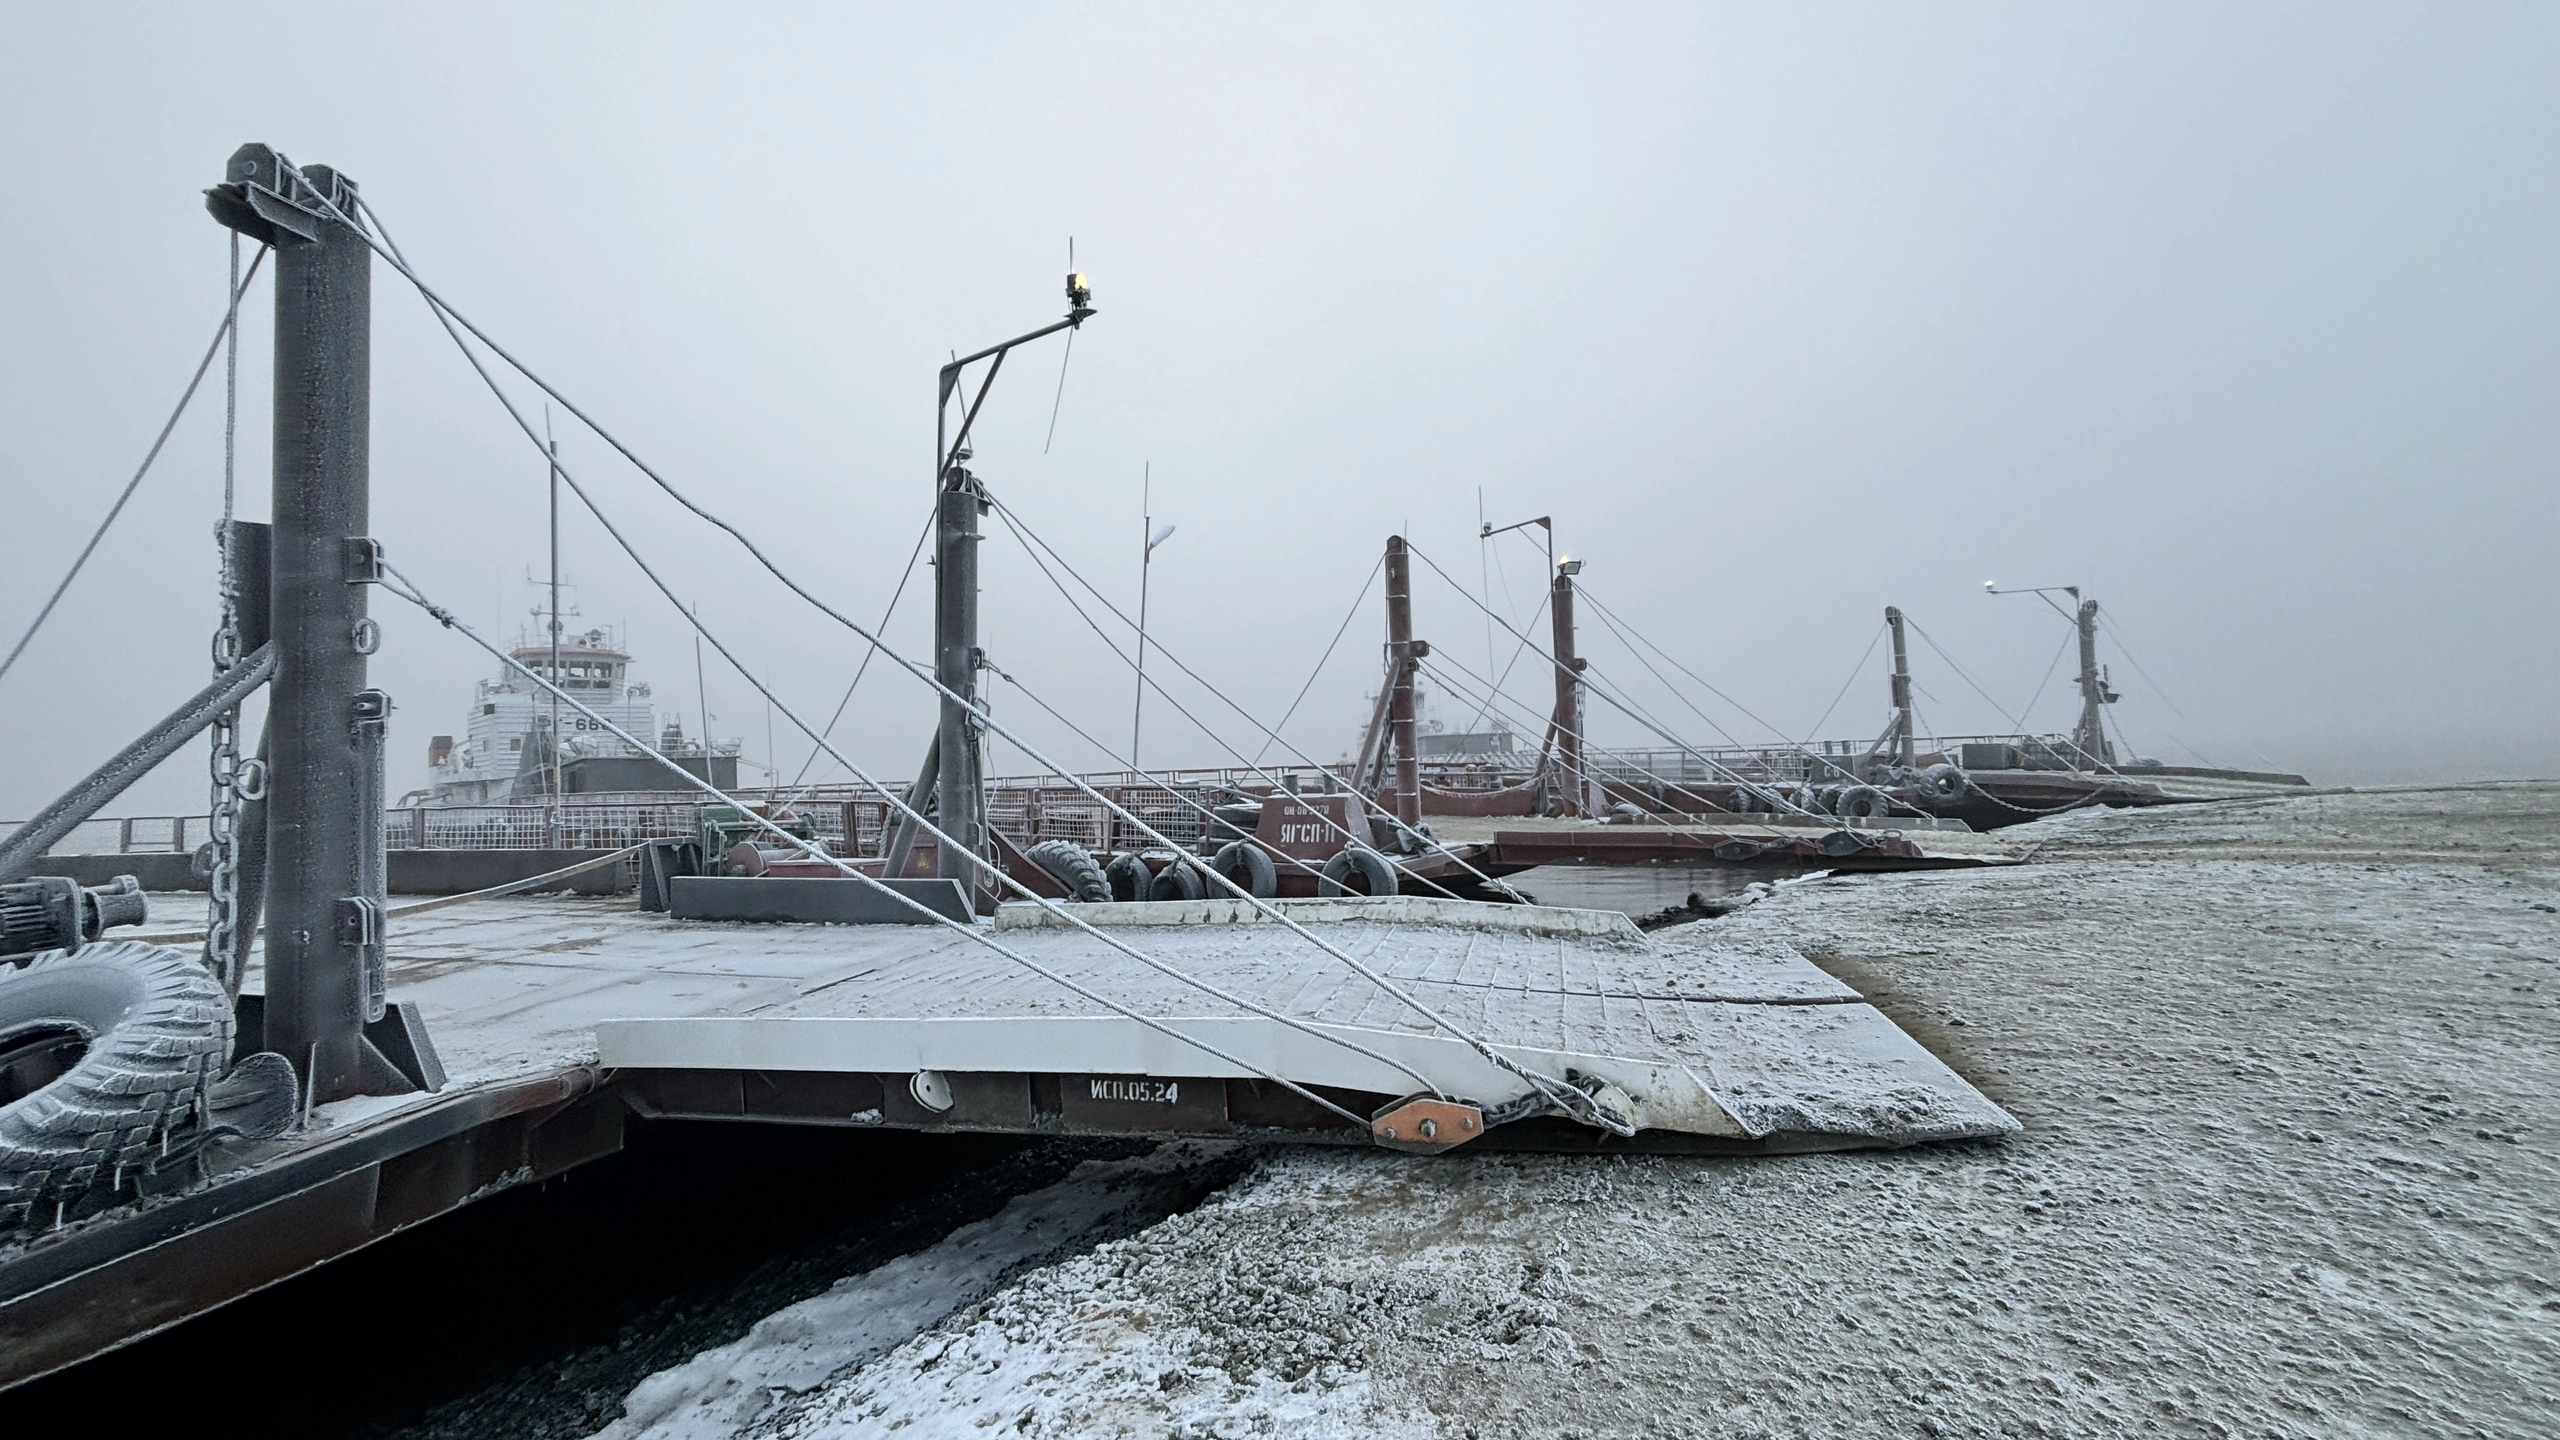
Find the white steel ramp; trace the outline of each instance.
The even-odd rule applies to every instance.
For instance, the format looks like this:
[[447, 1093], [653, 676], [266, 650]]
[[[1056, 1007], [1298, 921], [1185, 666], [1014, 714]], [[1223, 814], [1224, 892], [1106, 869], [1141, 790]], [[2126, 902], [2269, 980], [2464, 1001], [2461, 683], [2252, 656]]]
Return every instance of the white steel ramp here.
[[[1650, 1148], [1827, 1149], [2007, 1135], [2017, 1123], [1858, 996], [1792, 951], [1655, 942], [1618, 914], [1402, 898], [1283, 902], [1280, 909], [1378, 980], [1237, 901], [1075, 906], [1077, 917], [1145, 950], [1171, 977], [1037, 906], [1007, 907], [991, 930], [1019, 960], [951, 931], [919, 927], [707, 926], [623, 913], [511, 963], [588, 970], [576, 1007], [592, 1015], [596, 1058], [646, 1113], [1073, 1133], [1314, 1131], [1307, 1138], [1358, 1138], [1300, 1096], [1341, 1102], [1363, 1114], [1395, 1098], [1435, 1091], [1495, 1115], [1542, 1108], [1522, 1070], [1562, 1079], [1610, 1101]], [[1552, 1115], [1495, 1130], [1494, 1143], [1603, 1144], [1611, 1134]], [[401, 992], [434, 1012], [442, 982], [413, 973]], [[1270, 1015], [1212, 1001], [1185, 980], [1201, 980]], [[1438, 1013], [1438, 1024], [1389, 989], [1394, 986]], [[1068, 980], [1144, 1019], [1073, 993]]]

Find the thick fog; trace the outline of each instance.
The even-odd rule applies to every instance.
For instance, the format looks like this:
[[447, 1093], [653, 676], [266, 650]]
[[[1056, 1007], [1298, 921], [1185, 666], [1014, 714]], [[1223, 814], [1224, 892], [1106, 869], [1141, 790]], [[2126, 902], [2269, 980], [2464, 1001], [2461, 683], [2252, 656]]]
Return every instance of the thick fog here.
[[[1057, 337], [1015, 353], [986, 403], [972, 468], [1083, 576], [1135, 612], [1144, 478], [1152, 470], [1151, 636], [1266, 723], [1285, 712], [1348, 613], [1350, 630], [1286, 728], [1289, 742], [1328, 759], [1354, 742], [1375, 677], [1384, 612], [1362, 583], [1397, 532], [1457, 582], [1417, 565], [1417, 627], [1450, 665], [1500, 669], [1514, 650], [1467, 595], [1527, 625], [1548, 563], [1535, 528], [1480, 543], [1477, 528], [1546, 515], [1594, 600], [1746, 712], [1652, 656], [1676, 695], [1590, 612], [1581, 639], [1605, 685], [1688, 742], [1873, 735], [1886, 705], [1881, 609], [1910, 612], [1923, 725], [1942, 734], [2068, 726], [2075, 710], [2062, 618], [1982, 585], [2080, 585], [2104, 607], [2119, 730], [2136, 752], [2357, 782], [2560, 773], [2551, 646], [2560, 526], [2560, 12], [2547, 6], [1293, 7], [20, 7], [0, 48], [0, 104], [18, 174], [0, 256], [0, 471], [8, 520], [0, 645], [13, 644], [145, 452], [220, 320], [229, 248], [200, 197], [245, 140], [350, 174], [426, 280], [658, 469], [830, 603], [870, 624], [888, 603], [931, 503], [935, 367], [1057, 317], [1070, 236], [1097, 305], [1064, 370]], [[26, 815], [206, 680], [223, 450], [220, 363], [131, 505], [1, 688], [0, 817]], [[374, 268], [372, 526], [406, 574], [496, 640], [529, 628], [547, 545], [545, 466], [396, 272]], [[562, 460], [711, 629], [794, 708], [826, 717], [863, 651], [554, 406]], [[1133, 687], [1127, 671], [991, 516], [983, 619], [996, 713], [1072, 767], [1125, 763]], [[799, 774], [810, 747], [714, 654], [697, 676], [692, 632], [571, 497], [561, 540], [581, 619], [622, 630], [661, 706], [745, 742], [747, 780]], [[486, 654], [380, 594], [397, 791], [424, 783], [428, 736], [458, 732]], [[885, 663], [871, 670], [836, 734], [863, 766], [911, 775], [930, 726], [930, 695]], [[1250, 725], [1157, 660], [1150, 667], [1218, 736], [1149, 699], [1143, 760], [1202, 765], [1263, 748]], [[240, 363], [239, 513], [265, 518], [272, 323], [263, 277], [248, 297]], [[110, 814], [202, 810], [201, 746], [132, 791]], [[889, 635], [924, 655], [931, 572], [918, 567]], [[1591, 728], [1605, 745], [1660, 743], [1647, 726], [1595, 700]], [[1430, 714], [1463, 729], [1478, 708], [1436, 692]], [[1510, 687], [1535, 712], [1547, 682], [1525, 663]]]

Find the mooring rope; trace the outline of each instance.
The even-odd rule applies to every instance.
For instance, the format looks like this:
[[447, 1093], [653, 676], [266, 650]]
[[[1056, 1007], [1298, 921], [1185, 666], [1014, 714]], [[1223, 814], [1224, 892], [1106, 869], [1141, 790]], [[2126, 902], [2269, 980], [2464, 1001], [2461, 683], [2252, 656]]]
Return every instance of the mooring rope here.
[[[1281, 736], [1275, 728], [1264, 725], [1252, 713], [1198, 673], [1158, 639], [1156, 653], [1271, 740], [1282, 744], [1302, 762], [1356, 794], [1358, 787]], [[1124, 625], [1134, 626], [1134, 622], [1122, 612], [1045, 539], [1027, 525], [997, 497], [988, 497], [996, 512], [1028, 547], [1035, 542]], [[1277, 791], [1283, 789], [1278, 778], [1260, 765], [1258, 759], [1246, 759], [1239, 748], [1220, 736], [1153, 677], [1145, 677], [1145, 683], [1218, 746]], [[1432, 837], [1404, 828], [1400, 819], [1395, 823], [1398, 831], [1422, 842], [1496, 891], [1521, 899], [1517, 892]], [[1037, 551], [1031, 552], [1036, 565], [1124, 665], [1134, 665], [1084, 609], [1081, 603], [1049, 574]], [[1455, 895], [1445, 886], [1421, 874], [1395, 856], [1379, 852], [1391, 867], [1446, 894]], [[1356, 840], [1344, 826], [1318, 811], [1313, 816], [1346, 842]]]
[[[797, 835], [635, 737], [478, 634], [452, 612], [432, 601], [404, 574], [386, 562], [384, 569], [393, 593], [419, 607], [445, 627], [456, 630], [496, 658], [709, 797], [734, 808], [741, 817], [813, 859], [823, 861], [934, 924], [953, 931], [1081, 997], [1260, 1078], [1270, 1080], [1364, 1129], [1368, 1120], [1290, 1080], [1102, 994], [1006, 946], [969, 923], [956, 920]], [[1103, 941], [1190, 987], [1403, 1072], [1434, 1093], [1443, 1094], [1430, 1080], [1408, 1065], [1236, 996], [1133, 950], [1081, 921], [1074, 922]]]
[[[937, 675], [886, 645], [878, 636], [815, 595], [770, 558], [744, 532], [691, 499], [576, 404], [491, 339], [426, 285], [390, 245], [387, 231], [379, 241], [287, 163], [283, 167], [315, 201], [408, 279], [439, 315], [467, 330], [509, 365], [552, 398], [684, 508], [734, 540], [772, 576], [816, 611], [869, 641], [945, 699], [962, 707], [976, 723], [1002, 736], [1034, 760], [1165, 848], [1181, 849], [1144, 820], [1102, 794], [993, 718], [984, 706], [942, 684]], [[1264, 916], [1330, 956], [1437, 1027], [1466, 1043], [1488, 1062], [1524, 1080], [1544, 1093], [1553, 1105], [1585, 1123], [1623, 1135], [1633, 1134], [1634, 1125], [1578, 1088], [1519, 1063], [1389, 979], [1212, 868], [1206, 877]], [[645, 564], [563, 465], [561, 475], [672, 604], [675, 595]], [[541, 438], [456, 334], [455, 341], [531, 443], [541, 448]], [[903, 808], [904, 802], [873, 780], [871, 785]], [[380, 223], [372, 207], [358, 200], [362, 213]], [[851, 771], [862, 773], [831, 747], [830, 752]], [[677, 607], [706, 639], [700, 621]], [[763, 688], [742, 666], [741, 673]]]
[[[269, 248], [263, 246], [251, 262], [247, 273], [231, 289], [223, 319], [175, 406], [136, 471], [7, 656], [0, 659], [0, 676], [5, 676], [27, 649], [145, 478], [188, 407], [214, 359], [235, 327], [239, 295], [248, 287]], [[226, 514], [229, 506], [229, 460], [226, 452]]]
[[[995, 501], [996, 512], [1023, 545], [1037, 567], [1059, 592], [1069, 605], [1114, 655], [1125, 665], [1135, 668], [1135, 662], [1110, 637], [1048, 568], [1039, 551], [1032, 548], [1034, 539], [1055, 557], [1056, 553], [1046, 540], [1029, 531], [1000, 501]], [[1224, 739], [1186, 706], [1163, 687], [1161, 679], [1140, 677], [1166, 702], [1230, 757], [1243, 762], [1244, 768], [1271, 786], [1276, 796], [1286, 788], [1277, 776], [1262, 767], [1257, 759], [1246, 759], [1238, 747]], [[1397, 830], [1429, 845], [1497, 892], [1512, 895], [1515, 900], [1520, 898], [1516, 892], [1436, 841], [1415, 831], [1405, 829], [1399, 819], [1396, 823]], [[1393, 854], [1379, 850], [1379, 855], [1394, 870], [1451, 898], [1462, 898], [1446, 885], [1421, 873]], [[1214, 696], [1253, 723], [1249, 712], [1197, 675], [1158, 641], [1157, 652], [1184, 673], [1199, 682]], [[1345, 826], [1319, 810], [1309, 808], [1309, 817], [1320, 823], [1348, 844], [1358, 844], [1358, 838]], [[1176, 795], [1177, 800], [1205, 814], [1211, 812], [1175, 792], [1161, 782], [1148, 777], [1150, 781]], [[1065, 568], [1090, 590], [1092, 586], [1061, 557], [1057, 557], [1061, 568]], [[1109, 755], [1110, 749], [1072, 725], [1072, 729]], [[1304, 757], [1301, 752], [1301, 758], [1324, 774], [1331, 776], [1330, 770], [1320, 764]], [[1143, 775], [1132, 756], [1131, 773]], [[1058, 713], [1033, 696], [1034, 700], [1053, 715]], [[1277, 733], [1265, 727], [1267, 733], [1277, 739]], [[1337, 782], [1349, 786], [1338, 776], [1332, 776]], [[1126, 623], [1126, 616], [1117, 616]], [[1295, 861], [1302, 866], [1305, 862]]]

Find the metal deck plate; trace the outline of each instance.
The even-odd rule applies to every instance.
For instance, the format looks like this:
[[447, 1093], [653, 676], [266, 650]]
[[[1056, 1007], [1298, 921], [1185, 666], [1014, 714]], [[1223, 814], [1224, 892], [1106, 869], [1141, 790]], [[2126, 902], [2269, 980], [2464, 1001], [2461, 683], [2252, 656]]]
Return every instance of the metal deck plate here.
[[[965, 937], [940, 928], [743, 925], [689, 922], [636, 912], [627, 901], [548, 898], [495, 901], [421, 917], [393, 933], [393, 991], [423, 1012], [458, 1086], [576, 1063], [666, 1069], [896, 1071], [932, 1069], [1218, 1077], [1236, 1068], [1086, 1000]], [[1785, 1132], [1802, 1143], [1853, 1146], [2009, 1134], [2016, 1123], [1856, 995], [1791, 951], [1661, 943], [1621, 926], [1463, 926], [1342, 908], [1309, 928], [1519, 1060], [1560, 1074], [1566, 1067], [1614, 1081], [1640, 1102], [1646, 1127], [1742, 1139]], [[1114, 932], [1172, 967], [1421, 1069], [1449, 1093], [1496, 1105], [1525, 1088], [1384, 990], [1275, 924], [1151, 924]], [[1402, 1094], [1412, 1083], [1376, 1061], [1208, 997], [1075, 930], [1018, 925], [988, 932], [1007, 946], [1119, 1002], [1301, 1082]]]

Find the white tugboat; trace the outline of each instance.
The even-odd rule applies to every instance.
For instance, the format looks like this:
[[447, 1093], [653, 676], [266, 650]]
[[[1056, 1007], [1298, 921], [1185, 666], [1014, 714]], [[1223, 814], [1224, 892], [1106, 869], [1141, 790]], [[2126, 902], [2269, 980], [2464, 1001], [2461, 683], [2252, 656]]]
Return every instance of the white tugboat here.
[[[510, 670], [478, 682], [460, 742], [452, 735], [435, 735], [430, 745], [431, 784], [399, 801], [403, 808], [540, 803], [552, 793], [554, 764], [550, 735], [555, 706], [552, 697], [523, 675]], [[655, 736], [660, 750], [725, 790], [735, 786], [740, 741], [688, 738], [679, 715], [669, 711], [662, 724], [653, 707], [650, 685], [628, 679], [631, 657], [613, 629], [601, 627], [562, 637], [556, 656], [549, 642], [520, 636], [511, 657], [633, 736]], [[561, 795], [659, 791], [686, 788], [666, 769], [589, 716], [559, 706], [558, 788]]]

